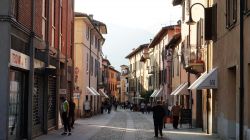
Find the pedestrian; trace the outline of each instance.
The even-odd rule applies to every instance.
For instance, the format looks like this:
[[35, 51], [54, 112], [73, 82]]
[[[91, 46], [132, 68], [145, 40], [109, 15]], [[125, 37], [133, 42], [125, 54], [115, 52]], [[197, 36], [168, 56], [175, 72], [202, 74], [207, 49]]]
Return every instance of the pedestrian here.
[[64, 128], [64, 132], [60, 135], [67, 135], [67, 133], [69, 137], [71, 134], [71, 128], [69, 124], [69, 104], [66, 98], [64, 97], [62, 97], [60, 98], [62, 103], [61, 104], [61, 115], [63, 122]]
[[169, 118], [170, 110], [168, 108], [168, 102], [167, 104], [164, 100], [163, 105], [164, 112], [165, 114], [163, 123], [163, 127], [166, 128], [165, 125], [167, 118], [168, 116]]
[[175, 102], [177, 103], [173, 106], [171, 111], [173, 120], [173, 127], [174, 129], [178, 129], [178, 125], [180, 112], [181, 109], [179, 105], [178, 106], [178, 102]]
[[151, 105], [148, 101], [147, 106], [147, 113], [150, 114], [151, 109]]
[[144, 114], [145, 108], [145, 103], [143, 101], [140, 106], [140, 107], [142, 114]]
[[69, 113], [70, 127], [73, 128], [75, 127], [73, 126], [75, 121], [75, 104], [72, 98], [71, 99], [69, 103]]
[[86, 100], [84, 104], [85, 116], [90, 116], [90, 109], [91, 111], [90, 103], [87, 97]]
[[152, 109], [153, 113], [154, 127], [155, 137], [158, 137], [158, 130], [160, 133], [161, 137], [163, 137], [162, 131], [163, 125], [163, 120], [165, 113], [164, 115], [164, 110], [161, 104], [161, 101], [157, 101], [157, 103]]

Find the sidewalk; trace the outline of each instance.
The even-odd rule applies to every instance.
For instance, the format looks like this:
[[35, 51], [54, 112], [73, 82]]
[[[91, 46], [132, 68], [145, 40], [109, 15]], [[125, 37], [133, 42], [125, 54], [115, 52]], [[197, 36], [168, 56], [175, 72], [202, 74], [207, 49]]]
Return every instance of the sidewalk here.
[[[90, 118], [80, 119], [76, 121], [75, 127], [72, 131], [72, 136], [63, 136], [60, 134], [64, 131], [62, 129], [53, 131], [46, 135], [41, 136], [35, 139], [36, 140], [66, 140], [154, 140], [154, 132], [153, 125], [152, 114], [143, 114], [139, 112], [131, 112], [128, 110], [119, 110], [116, 112], [112, 111], [111, 114], [105, 114], [94, 116]], [[179, 129], [172, 129], [172, 126], [169, 124], [167, 124], [165, 129], [163, 129], [163, 140], [220, 140], [215, 136], [207, 135], [199, 129], [188, 129], [187, 126], [183, 126], [183, 128]]]

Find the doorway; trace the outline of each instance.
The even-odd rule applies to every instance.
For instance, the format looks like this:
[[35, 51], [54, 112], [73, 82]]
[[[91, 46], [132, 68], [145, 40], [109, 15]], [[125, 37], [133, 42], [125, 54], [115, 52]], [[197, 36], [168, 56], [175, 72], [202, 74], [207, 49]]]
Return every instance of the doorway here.
[[19, 71], [11, 69], [10, 72], [9, 76], [10, 82], [10, 88], [9, 107], [9, 113], [8, 132], [8, 139], [13, 140], [18, 139], [27, 138], [27, 128], [28, 108], [28, 104], [27, 85], [27, 77], [24, 72]]
[[228, 138], [231, 139], [236, 139], [236, 130], [236, 99], [237, 101], [236, 92], [236, 67], [232, 67], [228, 69], [228, 75], [227, 86], [228, 92], [227, 90], [228, 96], [228, 100], [227, 104], [228, 104], [227, 110], [228, 124]]

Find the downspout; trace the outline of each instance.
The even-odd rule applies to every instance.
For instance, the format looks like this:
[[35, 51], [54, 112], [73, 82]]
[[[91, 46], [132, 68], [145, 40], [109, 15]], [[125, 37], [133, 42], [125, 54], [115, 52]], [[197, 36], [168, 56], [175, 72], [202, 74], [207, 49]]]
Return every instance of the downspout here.
[[33, 129], [33, 98], [34, 80], [34, 61], [35, 51], [34, 42], [35, 32], [34, 34], [35, 28], [35, 10], [36, 0], [32, 0], [32, 15], [31, 26], [30, 41], [30, 50], [29, 48], [30, 56], [30, 63], [29, 80], [29, 88], [28, 105], [28, 132], [27, 136], [30, 140], [32, 139]]
[[[68, 8], [69, 4], [67, 0], [66, 11], [67, 11], [66, 14], [66, 47], [65, 62], [65, 69], [66, 73], [65, 71], [66, 78], [65, 79], [66, 81], [65, 86], [67, 95], [68, 95], [68, 87], [69, 89], [68, 84], [68, 12], [69, 14]], [[69, 94], [70, 94], [69, 96], [71, 99], [71, 91]]]
[[[207, 123], [207, 134], [211, 133], [209, 131], [209, 110], [208, 112], [209, 106], [209, 101], [210, 93], [210, 89], [207, 89], [206, 92], [207, 92], [206, 103], [206, 108], [207, 114], [206, 112], [207, 117], [206, 115], [207, 121], [206, 119]], [[209, 70], [210, 67], [209, 64], [210, 60], [209, 62], [210, 57], [210, 53], [209, 46], [210, 48], [210, 43], [211, 42], [207, 41], [207, 69], [206, 70], [208, 74]], [[210, 3], [209, 5], [209, 0], [207, 0], [207, 7], [209, 7]], [[204, 17], [205, 19], [205, 16]]]
[[239, 102], [240, 100], [239, 111], [239, 139], [242, 140], [244, 139], [244, 22], [243, 16], [244, 8], [244, 0], [240, 0], [240, 89], [239, 87], [240, 93], [240, 97]]
[[47, 134], [48, 132], [48, 114], [47, 116], [48, 112], [48, 95], [50, 94], [49, 91], [49, 76], [46, 71], [49, 66], [50, 62], [49, 47], [49, 42], [50, 26], [50, 0], [46, 0], [45, 5], [46, 3], [46, 18], [47, 16], [46, 24], [45, 29], [46, 27], [45, 45], [46, 44], [45, 66], [45, 86], [44, 103], [44, 126], [43, 130], [44, 134]]
[[57, 35], [58, 39], [57, 55], [57, 73], [56, 77], [57, 77], [56, 85], [57, 89], [55, 90], [57, 90], [56, 99], [57, 103], [55, 104], [57, 105], [56, 108], [56, 120], [57, 126], [56, 124], [56, 129], [59, 129], [59, 121], [60, 113], [59, 115], [60, 107], [59, 109], [60, 105], [60, 101], [59, 98], [60, 98], [59, 94], [59, 90], [61, 85], [60, 79], [61, 81], [60, 75], [61, 77], [60, 66], [60, 55], [61, 51], [60, 53], [61, 43], [61, 18], [62, 14], [61, 7], [62, 1], [60, 1], [58, 6], [59, 10], [58, 15], [59, 13], [58, 18], [58, 37]]
[[[75, 48], [74, 43], [74, 18], [75, 20], [74, 16], [75, 18], [74, 14], [74, 10], [75, 4], [74, 0], [72, 0], [72, 16], [73, 18], [71, 22], [71, 54], [72, 66], [72, 70], [71, 75], [72, 81], [71, 85], [72, 83], [72, 91], [73, 89], [72, 93], [74, 91], [75, 87], [74, 77], [75, 73], [74, 68], [75, 68], [74, 53], [74, 46]], [[77, 103], [79, 104], [79, 102]], [[78, 106], [79, 109], [79, 105]]]

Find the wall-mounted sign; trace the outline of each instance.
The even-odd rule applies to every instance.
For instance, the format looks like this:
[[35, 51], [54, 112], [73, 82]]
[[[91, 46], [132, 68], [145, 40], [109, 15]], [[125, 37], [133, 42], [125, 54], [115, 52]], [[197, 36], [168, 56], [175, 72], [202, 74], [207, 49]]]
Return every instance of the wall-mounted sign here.
[[59, 89], [59, 94], [67, 94], [67, 89]]
[[10, 51], [10, 65], [16, 67], [28, 70], [30, 70], [30, 58], [29, 56], [19, 52], [12, 49]]

